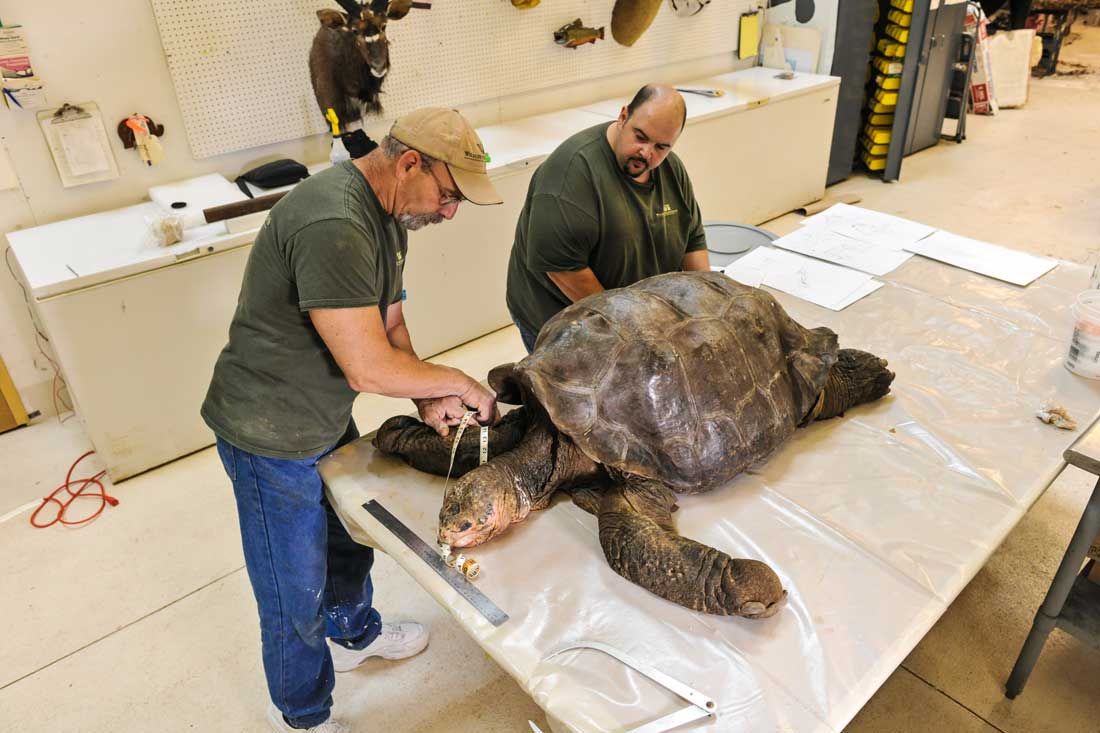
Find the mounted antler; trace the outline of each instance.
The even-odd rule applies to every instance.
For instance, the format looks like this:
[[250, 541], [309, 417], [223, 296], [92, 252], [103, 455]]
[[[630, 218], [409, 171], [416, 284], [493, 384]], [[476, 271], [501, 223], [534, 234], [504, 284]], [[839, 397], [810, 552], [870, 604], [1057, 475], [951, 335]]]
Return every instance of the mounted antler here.
[[359, 17], [362, 11], [362, 6], [355, 0], [337, 0], [337, 4], [345, 10], [349, 26], [351, 22]]

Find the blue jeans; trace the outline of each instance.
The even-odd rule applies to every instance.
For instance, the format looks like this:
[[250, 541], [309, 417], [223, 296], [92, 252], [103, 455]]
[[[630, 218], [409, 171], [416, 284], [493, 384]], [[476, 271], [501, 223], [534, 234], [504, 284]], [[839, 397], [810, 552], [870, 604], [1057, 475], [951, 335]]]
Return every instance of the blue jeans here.
[[246, 567], [259, 610], [263, 664], [271, 699], [293, 728], [309, 728], [329, 718], [335, 673], [325, 637], [348, 648], [360, 649], [371, 643], [381, 631], [381, 616], [372, 606], [373, 589], [370, 574], [374, 558], [372, 549], [352, 541], [328, 502], [316, 466], [319, 460], [336, 448], [359, 437], [353, 420], [339, 443], [313, 457], [293, 460], [267, 458], [244, 451], [217, 437], [217, 450], [235, 492]]
[[538, 332], [531, 329], [526, 326], [520, 321], [513, 316], [513, 321], [517, 328], [521, 337], [521, 340], [528, 354], [532, 353], [538, 336]]

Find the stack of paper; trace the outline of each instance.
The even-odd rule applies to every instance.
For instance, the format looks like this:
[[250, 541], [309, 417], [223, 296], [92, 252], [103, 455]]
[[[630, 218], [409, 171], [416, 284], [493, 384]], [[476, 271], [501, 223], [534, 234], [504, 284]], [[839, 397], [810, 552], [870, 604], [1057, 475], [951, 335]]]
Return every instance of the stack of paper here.
[[949, 233], [941, 230], [917, 242], [907, 245], [907, 249], [920, 255], [1017, 285], [1026, 286], [1058, 264], [1054, 259], [1041, 257]]
[[888, 274], [911, 258], [911, 253], [880, 244], [863, 241], [837, 232], [827, 226], [806, 226], [776, 240], [772, 244], [779, 247], [879, 276]]
[[725, 270], [725, 274], [741, 283], [755, 287], [766, 285], [832, 310], [839, 311], [881, 287], [883, 283], [877, 281], [866, 274], [782, 250], [763, 247], [759, 247], [729, 265]]

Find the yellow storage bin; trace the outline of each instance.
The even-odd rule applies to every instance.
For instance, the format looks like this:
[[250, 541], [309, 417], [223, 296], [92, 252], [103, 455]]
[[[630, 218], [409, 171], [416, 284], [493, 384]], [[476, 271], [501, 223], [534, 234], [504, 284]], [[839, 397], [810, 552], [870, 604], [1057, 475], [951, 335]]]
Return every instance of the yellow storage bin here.
[[879, 126], [892, 127], [894, 120], [894, 115], [889, 113], [885, 113], [881, 114], [872, 114], [868, 116], [867, 124], [874, 126]]
[[875, 56], [872, 61], [872, 64], [876, 70], [883, 74], [890, 75], [894, 75], [901, 74], [903, 70], [903, 62], [886, 58], [882, 56]]
[[889, 146], [888, 144], [875, 144], [865, 137], [861, 137], [861, 142], [866, 152], [874, 156], [883, 156], [887, 154]]
[[894, 8], [906, 13], [911, 13], [913, 9], [913, 0], [891, 0], [890, 4]]
[[881, 89], [877, 89], [874, 94], [875, 101], [884, 105], [896, 106], [898, 95], [897, 91], [892, 91]]
[[876, 45], [876, 50], [884, 56], [890, 58], [899, 58], [904, 57], [906, 49], [906, 45], [893, 40], [889, 38], [880, 38]]
[[902, 27], [891, 23], [887, 25], [885, 31], [886, 35], [894, 39], [900, 43], [907, 43], [909, 30]]
[[882, 127], [870, 125], [864, 126], [864, 137], [874, 144], [887, 144], [890, 140], [892, 130], [888, 127]]
[[884, 113], [893, 113], [896, 107], [896, 104], [887, 104], [875, 101], [869, 108], [870, 112], [875, 114]]
[[887, 16], [888, 20], [893, 23], [904, 28], [909, 28], [911, 23], [912, 15], [909, 13], [895, 9], [890, 11]]
[[878, 88], [888, 90], [898, 90], [900, 87], [901, 76], [891, 76], [879, 74], [875, 76], [875, 84]]
[[864, 150], [861, 154], [862, 161], [867, 168], [872, 171], [879, 171], [884, 169], [886, 165], [886, 156], [874, 156], [865, 151]]

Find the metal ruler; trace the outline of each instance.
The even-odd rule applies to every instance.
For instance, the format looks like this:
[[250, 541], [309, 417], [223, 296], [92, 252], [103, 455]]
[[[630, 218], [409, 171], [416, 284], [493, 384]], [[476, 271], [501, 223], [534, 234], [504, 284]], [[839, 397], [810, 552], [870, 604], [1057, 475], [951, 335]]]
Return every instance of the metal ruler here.
[[375, 500], [363, 504], [363, 508], [399, 539], [453, 588], [460, 595], [465, 599], [487, 620], [494, 626], [499, 627], [508, 620], [509, 616], [479, 590], [460, 572], [446, 565], [437, 551], [426, 543], [409, 528]]

